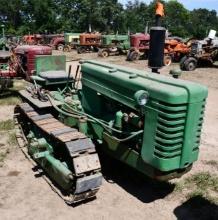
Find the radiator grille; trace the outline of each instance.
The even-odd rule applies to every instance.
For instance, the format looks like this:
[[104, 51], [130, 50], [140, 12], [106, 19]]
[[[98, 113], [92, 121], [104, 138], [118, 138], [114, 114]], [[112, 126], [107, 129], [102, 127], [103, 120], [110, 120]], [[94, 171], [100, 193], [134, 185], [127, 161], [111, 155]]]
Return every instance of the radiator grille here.
[[153, 107], [158, 110], [157, 128], [156, 130], [154, 155], [160, 158], [172, 158], [181, 155], [183, 143], [183, 141], [185, 126], [187, 110], [187, 105], [171, 105], [167, 103], [155, 101], [151, 103]]
[[204, 116], [205, 106], [205, 101], [206, 103], [205, 99], [204, 102], [203, 102], [200, 116], [198, 126], [197, 125], [196, 138], [195, 144], [193, 150], [194, 151], [195, 151], [199, 149], [201, 134], [202, 127], [203, 123]]
[[[155, 137], [154, 155], [159, 158], [173, 158], [181, 155], [182, 151], [184, 138], [185, 126], [187, 115], [187, 110], [188, 108], [186, 104], [174, 105], [158, 101], [152, 101], [152, 107], [156, 109], [158, 112], [157, 125]], [[197, 127], [193, 127], [194, 131], [195, 139], [193, 150], [194, 151], [198, 150], [200, 144], [200, 140], [201, 132], [203, 121], [205, 106], [205, 99], [202, 104], [201, 111]]]

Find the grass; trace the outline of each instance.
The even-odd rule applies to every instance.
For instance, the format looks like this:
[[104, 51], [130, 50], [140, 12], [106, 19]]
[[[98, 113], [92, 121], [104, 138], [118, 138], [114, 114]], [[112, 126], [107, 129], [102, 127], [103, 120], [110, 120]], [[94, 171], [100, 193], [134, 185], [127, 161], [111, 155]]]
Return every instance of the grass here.
[[8, 153], [3, 152], [5, 153], [1, 152], [0, 153], [0, 162], [1, 164], [4, 160], [7, 154]]
[[217, 204], [218, 204], [218, 177], [217, 175], [213, 175], [208, 172], [200, 172], [198, 173], [191, 175], [193, 176], [188, 177], [183, 181], [179, 183], [176, 184], [175, 191], [180, 192], [185, 192], [187, 198], [192, 198], [198, 196], [200, 196], [208, 200]]
[[5, 131], [14, 129], [14, 121], [11, 119], [9, 119], [5, 121], [0, 121], [0, 131]]
[[13, 145], [17, 145], [17, 140], [15, 132], [10, 132], [12, 133], [9, 133], [8, 137], [8, 141], [7, 142], [10, 146]]
[[3, 152], [0, 152], [0, 167], [4, 166], [3, 165], [3, 163], [8, 153], [9, 155], [10, 151], [9, 149], [5, 149], [7, 150]]
[[25, 87], [26, 87], [28, 83], [26, 81], [22, 80], [14, 80], [12, 91], [13, 90], [17, 91], [25, 89]]
[[14, 83], [13, 88], [11, 88], [5, 91], [0, 94], [0, 105], [16, 105], [21, 103], [21, 99], [20, 99], [18, 91], [21, 90], [25, 89], [26, 85], [27, 87], [27, 82], [26, 82], [23, 80], [15, 80]]
[[210, 166], [218, 168], [218, 161], [212, 160], [208, 161], [206, 161], [205, 164], [210, 165]]
[[19, 96], [11, 95], [6, 95], [8, 96], [0, 97], [0, 105], [16, 105], [21, 103], [21, 100]]

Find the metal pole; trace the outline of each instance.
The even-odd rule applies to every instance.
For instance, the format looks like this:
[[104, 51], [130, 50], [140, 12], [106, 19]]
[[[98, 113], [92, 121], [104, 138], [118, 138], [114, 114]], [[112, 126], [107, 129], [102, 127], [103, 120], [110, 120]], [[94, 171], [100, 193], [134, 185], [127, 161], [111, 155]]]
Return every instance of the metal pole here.
[[1, 25], [2, 29], [2, 33], [3, 43], [3, 48], [2, 48], [5, 52], [5, 44], [6, 42], [5, 37], [5, 33], [4, 29], [5, 25], [3, 24]]
[[149, 24], [149, 21], [147, 21], [146, 24], [145, 30], [145, 34], [148, 34], [149, 25], [148, 27]]
[[1, 25], [2, 29], [2, 33], [4, 39], [5, 37], [4, 25]]

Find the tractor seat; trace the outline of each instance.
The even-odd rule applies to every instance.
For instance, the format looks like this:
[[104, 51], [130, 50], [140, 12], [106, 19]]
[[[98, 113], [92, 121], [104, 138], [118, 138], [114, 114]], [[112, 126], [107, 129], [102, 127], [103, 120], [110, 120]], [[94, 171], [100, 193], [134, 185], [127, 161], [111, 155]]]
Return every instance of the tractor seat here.
[[[51, 82], [52, 81], [67, 81], [68, 79], [68, 73], [65, 72], [67, 71], [61, 70], [49, 70], [51, 71], [39, 72], [39, 77], [40, 77], [46, 80]], [[74, 79], [72, 78], [74, 77], [70, 76], [70, 80]]]

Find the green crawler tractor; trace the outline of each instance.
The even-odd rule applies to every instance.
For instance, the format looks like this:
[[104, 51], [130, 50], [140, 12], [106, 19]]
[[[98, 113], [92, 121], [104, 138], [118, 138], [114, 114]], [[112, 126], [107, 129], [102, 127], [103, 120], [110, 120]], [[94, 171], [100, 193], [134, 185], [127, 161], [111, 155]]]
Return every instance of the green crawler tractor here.
[[[101, 167], [98, 154], [94, 147], [98, 146], [104, 154], [114, 158], [126, 164], [145, 175], [157, 180], [167, 180], [178, 177], [190, 170], [194, 162], [198, 159], [201, 130], [203, 121], [205, 104], [207, 96], [207, 88], [198, 84], [147, 72], [95, 61], [82, 61], [81, 66], [81, 76], [78, 70], [73, 78], [68, 74], [64, 77], [56, 79], [57, 75], [52, 70], [42, 73], [43, 69], [37, 71], [37, 76], [31, 76], [34, 83], [31, 89], [21, 92], [25, 98], [25, 103], [18, 105], [15, 109], [15, 116], [18, 128], [17, 137], [22, 139], [26, 146], [26, 152], [44, 171], [48, 177], [67, 199], [68, 204], [86, 200], [95, 196], [102, 183]], [[81, 79], [82, 87], [80, 87], [77, 79]]]

